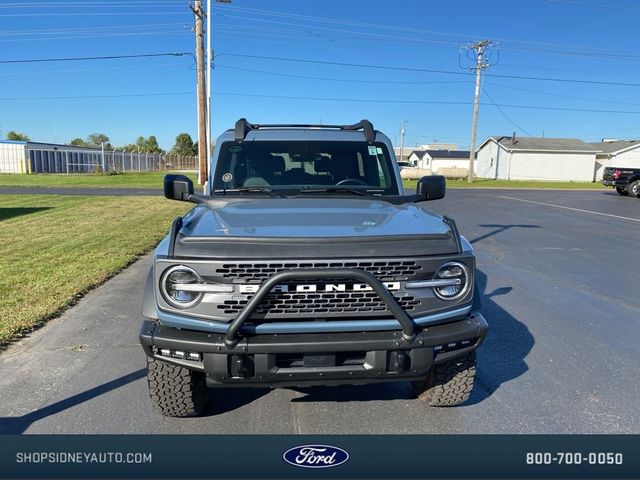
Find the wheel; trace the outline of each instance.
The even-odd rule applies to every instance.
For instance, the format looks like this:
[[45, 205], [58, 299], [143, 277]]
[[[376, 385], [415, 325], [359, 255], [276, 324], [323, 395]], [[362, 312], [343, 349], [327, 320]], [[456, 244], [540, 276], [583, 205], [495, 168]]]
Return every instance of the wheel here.
[[451, 406], [459, 405], [468, 399], [474, 384], [476, 358], [475, 351], [443, 363], [434, 365], [426, 379], [419, 381], [412, 382], [413, 391], [419, 399], [434, 407]]
[[640, 197], [640, 180], [636, 180], [628, 185], [627, 190], [629, 195], [637, 197]]
[[163, 415], [171, 417], [190, 417], [200, 415], [206, 405], [208, 393], [204, 373], [192, 371], [188, 369], [147, 358], [148, 371], [147, 376], [149, 392], [152, 403]]
[[615, 187], [617, 193], [623, 196], [627, 196], [629, 192], [628, 192], [626, 188], [622, 187]]

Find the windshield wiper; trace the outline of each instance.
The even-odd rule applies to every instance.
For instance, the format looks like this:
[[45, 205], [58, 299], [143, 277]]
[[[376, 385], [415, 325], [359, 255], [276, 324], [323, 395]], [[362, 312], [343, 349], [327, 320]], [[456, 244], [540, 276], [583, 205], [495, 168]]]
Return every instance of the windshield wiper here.
[[241, 188], [229, 189], [217, 189], [213, 192], [218, 193], [223, 193], [223, 195], [230, 192], [242, 192], [259, 193], [263, 193], [275, 198], [285, 198], [285, 196], [274, 192], [273, 190], [268, 188], [254, 187], [239, 187]]
[[371, 196], [367, 192], [384, 191], [382, 190], [374, 190], [370, 189], [366, 190], [359, 190], [342, 187], [328, 187], [326, 188], [307, 188], [299, 189], [300, 193], [310, 193], [333, 192], [343, 192], [361, 196]]

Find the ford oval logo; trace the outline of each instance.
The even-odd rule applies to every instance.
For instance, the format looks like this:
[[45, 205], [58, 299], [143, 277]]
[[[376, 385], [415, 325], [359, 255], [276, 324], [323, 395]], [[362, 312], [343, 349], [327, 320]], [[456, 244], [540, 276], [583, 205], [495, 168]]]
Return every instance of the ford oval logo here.
[[349, 458], [349, 454], [344, 450], [337, 447], [326, 445], [305, 445], [288, 449], [283, 455], [283, 459], [288, 463], [297, 467], [312, 468], [325, 468], [338, 466], [346, 462]]

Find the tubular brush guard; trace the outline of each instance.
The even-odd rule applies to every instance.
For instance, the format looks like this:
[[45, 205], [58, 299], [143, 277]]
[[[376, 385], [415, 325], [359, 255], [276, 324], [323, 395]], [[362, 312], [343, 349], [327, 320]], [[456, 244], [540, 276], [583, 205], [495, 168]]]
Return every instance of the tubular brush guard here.
[[230, 325], [225, 337], [225, 344], [230, 347], [234, 346], [239, 340], [238, 333], [244, 323], [248, 320], [255, 310], [274, 287], [284, 281], [326, 278], [350, 278], [368, 284], [387, 306], [389, 310], [402, 326], [402, 338], [408, 341], [414, 340], [416, 326], [412, 319], [402, 308], [393, 296], [376, 277], [366, 271], [353, 269], [295, 269], [274, 274], [265, 281], [237, 317]]

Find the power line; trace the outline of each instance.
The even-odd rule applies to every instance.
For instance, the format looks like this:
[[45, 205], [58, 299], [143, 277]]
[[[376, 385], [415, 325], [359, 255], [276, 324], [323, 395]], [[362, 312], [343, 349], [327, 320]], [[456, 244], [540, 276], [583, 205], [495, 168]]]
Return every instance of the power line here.
[[640, 105], [640, 103], [636, 103], [625, 101], [619, 101], [599, 99], [578, 96], [562, 94], [539, 90], [516, 87], [491, 82], [487, 84], [494, 86], [513, 90], [539, 94], [561, 98], [580, 100], [592, 102], [615, 104], [626, 105]]
[[[281, 99], [323, 101], [330, 101], [350, 103], [380, 103], [387, 104], [391, 103], [404, 104], [423, 104], [446, 105], [473, 105], [473, 102], [465, 101], [422, 100], [388, 99], [343, 98], [300, 96], [274, 95], [234, 92], [214, 92], [215, 95]], [[495, 104], [494, 106], [505, 108], [515, 108], [535, 110], [554, 111], [563, 111], [593, 113], [626, 114], [640, 115], [640, 111], [618, 110], [590, 109], [563, 107], [514, 104]]]
[[[227, 5], [219, 8], [225, 11], [230, 10], [243, 11], [251, 14], [275, 17], [286, 17], [293, 18], [305, 21], [312, 21], [324, 23], [346, 25], [371, 29], [371, 28], [422, 34], [428, 34], [455, 37], [463, 41], [468, 41], [473, 38], [479, 36], [476, 34], [460, 33], [429, 30], [422, 28], [411, 28], [411, 27], [380, 24], [328, 17], [304, 15], [278, 11], [243, 7], [235, 5]], [[503, 43], [506, 42], [520, 44], [535, 45], [547, 47], [576, 48], [585, 48], [571, 45], [535, 41], [512, 39], [502, 37], [495, 40]], [[290, 25], [288, 22], [276, 22], [279, 23]], [[608, 54], [599, 49], [594, 50], [600, 50], [601, 54]], [[589, 52], [584, 52], [584, 54], [589, 54]]]
[[175, 69], [175, 64], [155, 64], [151, 65], [147, 64], [139, 64], [133, 65], [129, 64], [127, 65], [123, 65], [108, 67], [76, 69], [52, 70], [36, 70], [16, 72], [10, 72], [0, 73], [0, 77], [25, 75], [28, 76], [38, 75], [38, 78], [51, 74], [69, 74], [87, 72], [95, 72], [114, 71], [118, 72], [124, 70], [144, 69], [148, 70]]
[[[472, 75], [465, 72], [445, 70], [408, 67], [403, 67], [379, 65], [316, 60], [280, 57], [230, 53], [222, 53], [217, 55], [219, 57], [223, 55], [244, 58], [252, 58], [270, 60], [304, 63], [330, 65], [363, 68], [402, 71], [433, 73], [452, 75]], [[590, 80], [558, 78], [548, 77], [507, 75], [501, 74], [486, 74], [487, 77], [540, 81], [559, 82], [582, 84], [609, 85], [632, 87], [640, 87], [640, 83], [632, 83]]]
[[[0, 32], [0, 42], [14, 42], [47, 40], [56, 40], [82, 38], [101, 38], [125, 36], [175, 35], [189, 32], [185, 29], [186, 25], [183, 23], [164, 23], [166, 24], [149, 25], [151, 24], [96, 27], [62, 28], [30, 30], [8, 31]], [[34, 38], [24, 38], [26, 37], [36, 37]]]
[[366, 80], [328, 77], [312, 76], [260, 70], [220, 64], [216, 64], [215, 68], [219, 68], [236, 70], [269, 75], [285, 77], [297, 78], [324, 81], [329, 81], [353, 83], [374, 84], [402, 84], [409, 85], [414, 84], [418, 85], [429, 84], [440, 84], [463, 83], [470, 83], [470, 80], [450, 81], [452, 80], [434, 81], [396, 81], [374, 80]]
[[469, 138], [461, 136], [457, 137], [444, 135], [440, 135], [434, 133], [429, 135], [425, 134], [417, 135], [419, 134], [405, 134], [406, 137], [414, 138], [419, 139], [431, 139], [428, 141], [434, 142], [434, 139], [458, 140], [465, 140], [465, 141]]
[[636, 8], [615, 5], [603, 4], [596, 4], [585, 2], [570, 0], [544, 0], [550, 3], [554, 3], [567, 5], [574, 6], [587, 7], [604, 9], [615, 10], [627, 11], [640, 12], [640, 9]]
[[636, 83], [617, 82], [607, 81], [572, 79], [568, 79], [544, 77], [532, 77], [498, 74], [487, 74], [487, 76], [497, 78], [503, 78], [516, 79], [540, 81], [559, 82], [579, 84], [607, 85], [614, 86], [640, 87], [640, 84]]
[[[497, 41], [504, 42], [516, 45], [508, 47], [502, 46], [502, 50], [518, 52], [531, 52], [569, 56], [592, 57], [596, 56], [607, 59], [639, 60], [640, 56], [635, 54], [603, 51], [602, 49], [576, 50], [585, 47], [580, 47], [563, 44], [557, 44], [533, 41], [501, 38], [496, 38]], [[360, 22], [332, 18], [293, 14], [275, 11], [233, 6], [224, 6], [225, 10], [238, 10], [252, 14], [268, 16], [287, 17], [309, 22], [314, 21], [332, 24], [348, 25], [358, 27], [390, 30], [424, 34], [425, 33], [462, 38], [469, 42], [469, 34], [433, 31], [428, 30]], [[419, 43], [430, 43], [438, 45], [458, 45], [458, 42], [431, 40], [413, 37], [401, 37], [389, 35], [383, 35], [324, 27], [315, 25], [293, 24], [288, 21], [272, 20], [250, 17], [246, 17], [224, 13], [219, 16], [244, 19], [257, 22], [270, 23], [316, 29], [350, 33], [360, 35]], [[548, 47], [561, 47], [562, 50], [553, 50]], [[529, 45], [529, 47], [517, 46], [518, 44]], [[575, 50], [566, 50], [568, 47]]]
[[483, 86], [482, 90], [490, 101], [506, 119], [510, 122], [518, 129], [524, 133], [529, 136], [534, 136], [526, 130], [517, 123], [503, 111], [501, 107], [496, 103], [492, 97], [486, 90]]
[[166, 93], [146, 93], [124, 94], [98, 95], [59, 96], [28, 97], [0, 97], [0, 101], [15, 101], [38, 100], [59, 100], [82, 99], [97, 99], [118, 98], [141, 97], [171, 96], [188, 95], [194, 95], [195, 92], [168, 92]]
[[[214, 5], [217, 8], [225, 10], [238, 10], [260, 15], [269, 16], [293, 18], [306, 21], [318, 21], [322, 23], [345, 25], [367, 28], [373, 28], [396, 31], [401, 31], [411, 33], [422, 33], [435, 34], [445, 36], [456, 37], [462, 39], [470, 39], [470, 34], [463, 34], [447, 32], [435, 31], [430, 30], [380, 24], [326, 17], [304, 15], [285, 12], [244, 7], [233, 5], [218, 6]], [[220, 16], [228, 16], [226, 14]], [[279, 23], [286, 23], [284, 22], [276, 22]]]
[[175, 56], [193, 55], [189, 52], [175, 52], [173, 53], [163, 53], [147, 54], [125, 55], [105, 56], [85, 57], [74, 57], [62, 58], [40, 59], [30, 59], [8, 60], [1, 60], [0, 64], [11, 64], [34, 63], [57, 62], [75, 61], [98, 60], [123, 59], [132, 58], [147, 58], [152, 57]]
[[0, 31], [0, 36], [29, 35], [44, 35], [73, 33], [94, 32], [101, 32], [128, 29], [134, 28], [139, 29], [164, 29], [167, 27], [185, 27], [186, 23], [162, 23], [158, 24], [138, 24], [130, 25], [108, 26], [77, 27], [71, 28], [59, 28], [26, 30]]
[[62, 16], [66, 17], [75, 16], [132, 16], [138, 15], [143, 16], [172, 15], [172, 16], [183, 15], [188, 12], [182, 11], [177, 11], [175, 12], [106, 12], [84, 13], [30, 13], [8, 14], [0, 14], [0, 17], [55, 17]]
[[266, 56], [247, 54], [225, 53], [221, 53], [216, 56], [231, 56], [243, 58], [252, 58], [270, 60], [304, 63], [330, 65], [364, 68], [401, 71], [422, 72], [470, 76], [470, 74], [465, 72], [444, 70], [409, 67], [400, 67], [366, 64], [329, 61], [314, 60], [282, 57]]
[[176, 32], [164, 31], [162, 32], [140, 32], [118, 33], [91, 34], [47, 37], [12, 39], [0, 39], [0, 42], [21, 42], [34, 41], [67, 40], [72, 39], [95, 38], [135, 37], [152, 36], [172, 36], [190, 34], [190, 32], [184, 31]]
[[[605, 75], [611, 75], [611, 69], [607, 72], [601, 71], [576, 69], [568, 68], [559, 68], [539, 66], [504, 63], [501, 60], [500, 65], [501, 68], [522, 70], [538, 70], [543, 71], [566, 72], [582, 74]], [[616, 71], [616, 77], [620, 77], [637, 78], [637, 75], [625, 74], [620, 73]]]
[[[215, 95], [240, 97], [265, 98], [299, 100], [322, 101], [353, 103], [370, 103], [423, 104], [468, 106], [474, 103], [467, 101], [426, 100], [384, 99], [316, 97], [260, 94], [240, 92], [223, 92], [214, 92]], [[57, 96], [27, 97], [0, 97], [0, 101], [48, 100], [92, 99], [140, 97], [192, 95], [196, 92], [164, 92], [160, 93], [143, 93], [99, 95]], [[496, 103], [488, 106], [507, 108], [513, 108], [554, 111], [563, 111], [618, 114], [629, 114], [640, 115], [640, 111], [614, 110], [588, 109], [561, 107], [508, 104], [500, 104]]]
[[300, 27], [308, 29], [310, 28], [333, 32], [355, 34], [365, 37], [392, 40], [401, 40], [413, 43], [431, 44], [440, 45], [459, 46], [459, 42], [439, 40], [430, 40], [411, 37], [402, 37], [391, 35], [387, 35], [365, 32], [360, 32], [352, 30], [348, 30], [328, 27], [312, 26], [274, 20], [261, 19], [234, 15], [225, 14], [224, 17], [243, 19], [257, 22], [270, 23], [282, 25], [287, 25], [287, 27]]
[[[224, 15], [229, 17], [246, 19], [252, 21], [273, 23], [302, 28], [293, 34], [288, 34], [281, 31], [265, 30], [261, 32], [249, 32], [245, 30], [250, 27], [246, 25], [237, 26], [227, 25], [221, 25], [221, 27], [234, 27], [233, 34], [236, 38], [241, 37], [245, 38], [249, 35], [261, 35], [268, 38], [289, 38], [300, 39], [302, 35], [311, 40], [324, 40], [331, 41], [335, 40], [389, 41], [423, 45], [430, 44], [438, 46], [459, 46], [459, 42], [427, 39], [412, 37], [404, 37], [393, 35], [383, 35], [374, 33], [297, 24], [272, 20], [259, 19], [230, 15]], [[501, 44], [501, 51], [520, 52], [529, 52], [567, 56], [589, 57], [590, 58], [597, 57], [608, 60], [640, 61], [640, 55], [629, 53], [623, 53], [598, 50], [581, 51], [577, 50], [554, 50], [544, 47], [509, 47]], [[342, 33], [351, 35], [349, 37], [329, 36], [324, 33], [325, 30]], [[527, 44], [535, 42], [520, 41]], [[259, 26], [250, 28], [259, 30]], [[313, 32], [320, 29], [320, 33]]]
[[163, 1], [161, 0], [133, 0], [131, 1], [103, 1], [75, 2], [46, 1], [40, 2], [9, 2], [1, 4], [0, 8], [4, 8], [47, 7], [62, 7], [67, 6], [75, 8], [86, 7], [95, 7], [117, 5], [123, 6], [134, 5], [180, 5], [184, 3], [176, 0]]

